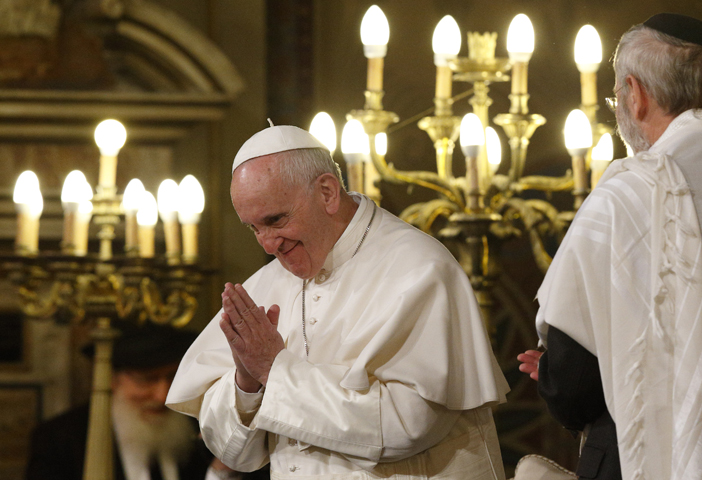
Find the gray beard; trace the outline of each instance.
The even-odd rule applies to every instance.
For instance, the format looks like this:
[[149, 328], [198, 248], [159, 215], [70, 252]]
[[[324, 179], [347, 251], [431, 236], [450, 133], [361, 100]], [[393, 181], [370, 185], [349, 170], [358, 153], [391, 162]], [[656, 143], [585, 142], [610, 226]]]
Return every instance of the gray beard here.
[[641, 129], [636, 125], [628, 108], [627, 103], [623, 101], [618, 104], [616, 112], [617, 125], [616, 132], [621, 139], [633, 150], [634, 154], [649, 150], [651, 146], [650, 142], [646, 139]]
[[186, 416], [169, 410], [163, 414], [163, 418], [153, 422], [148, 422], [142, 419], [140, 412], [117, 393], [113, 396], [112, 411], [113, 423], [116, 435], [121, 445], [129, 445], [130, 449], [143, 453], [146, 459], [156, 456], [168, 456], [177, 460], [185, 457], [194, 446], [197, 433]]

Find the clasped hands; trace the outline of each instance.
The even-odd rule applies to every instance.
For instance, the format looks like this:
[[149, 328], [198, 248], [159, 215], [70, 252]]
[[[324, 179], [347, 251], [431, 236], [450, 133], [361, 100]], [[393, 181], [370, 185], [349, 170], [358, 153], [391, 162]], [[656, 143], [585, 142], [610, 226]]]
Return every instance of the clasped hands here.
[[276, 305], [272, 305], [266, 312], [264, 307], [257, 306], [249, 296], [243, 286], [227, 283], [222, 294], [222, 301], [223, 311], [220, 321], [220, 326], [230, 347], [236, 367], [236, 384], [243, 390], [247, 392], [257, 392], [262, 385], [266, 385], [271, 367], [278, 353], [285, 348], [283, 338], [277, 330], [280, 308]]

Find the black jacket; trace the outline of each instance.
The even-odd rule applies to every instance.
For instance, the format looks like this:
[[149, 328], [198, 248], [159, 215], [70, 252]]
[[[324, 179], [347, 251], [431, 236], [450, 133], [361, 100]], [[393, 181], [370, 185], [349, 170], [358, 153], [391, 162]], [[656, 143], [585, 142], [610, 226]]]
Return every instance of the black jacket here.
[[[33, 432], [29, 459], [25, 479], [30, 480], [82, 480], [88, 427], [89, 409], [86, 405], [71, 410], [39, 425]], [[195, 444], [188, 458], [183, 458], [179, 465], [179, 480], [203, 480], [213, 457], [202, 441], [198, 439], [194, 428], [193, 437]], [[116, 444], [114, 451], [114, 480], [125, 480], [125, 476]], [[248, 480], [263, 480], [269, 478], [267, 467], [262, 471], [247, 474], [243, 477]]]
[[616, 426], [606, 406], [597, 357], [593, 355], [569, 336], [553, 326], [549, 326], [547, 342], [548, 348], [539, 361], [539, 371], [538, 392], [547, 403], [550, 413], [570, 431], [582, 431], [588, 423], [592, 425], [582, 450], [576, 474], [582, 479], [617, 480], [622, 479], [617, 441]]

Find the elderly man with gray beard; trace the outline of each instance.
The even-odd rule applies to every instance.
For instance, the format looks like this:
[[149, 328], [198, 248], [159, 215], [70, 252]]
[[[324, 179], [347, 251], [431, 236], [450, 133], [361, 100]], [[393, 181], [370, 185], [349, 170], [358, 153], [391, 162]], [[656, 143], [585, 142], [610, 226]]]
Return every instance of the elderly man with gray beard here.
[[[114, 371], [112, 385], [113, 394], [112, 413], [115, 447], [114, 480], [176, 480], [263, 479], [268, 478], [267, 472], [244, 474], [232, 471], [212, 456], [199, 438], [197, 426], [189, 419], [166, 408], [165, 399], [181, 358], [197, 334], [169, 327], [149, 324], [142, 327], [120, 322], [115, 326], [123, 333], [115, 342], [112, 362]], [[26, 480], [82, 480], [88, 428], [88, 404], [75, 408], [38, 426], [33, 435]], [[84, 349], [84, 353], [92, 357], [92, 345]]]
[[539, 389], [553, 415], [568, 428], [587, 432], [577, 472], [580, 478], [673, 479], [699, 478], [702, 461], [702, 306], [702, 220], [702, 21], [681, 15], [659, 14], [629, 30], [621, 39], [614, 58], [616, 81], [611, 106], [615, 109], [620, 137], [630, 145], [635, 155], [613, 163], [579, 211], [538, 292], [537, 331], [547, 352], [528, 351], [519, 356], [522, 370], [539, 382]]

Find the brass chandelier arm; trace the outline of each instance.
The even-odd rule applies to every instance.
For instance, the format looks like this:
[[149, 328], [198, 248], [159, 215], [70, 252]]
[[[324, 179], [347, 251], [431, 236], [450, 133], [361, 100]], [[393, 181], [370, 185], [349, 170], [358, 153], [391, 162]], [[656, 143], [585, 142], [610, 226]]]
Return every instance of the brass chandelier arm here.
[[570, 170], [564, 176], [560, 177], [534, 176], [529, 176], [523, 177], [517, 182], [512, 185], [512, 189], [516, 192], [521, 192], [527, 190], [536, 190], [550, 192], [572, 190], [574, 186], [573, 176]]
[[[512, 197], [505, 200], [502, 204], [502, 208], [505, 213], [502, 218], [520, 218], [524, 231], [528, 232], [533, 256], [538, 267], [544, 274], [552, 263], [552, 258], [545, 249], [543, 238], [547, 236], [557, 237], [562, 235], [568, 224], [562, 220], [557, 209], [546, 201], [537, 199], [525, 200], [516, 197]], [[513, 210], [517, 215], [509, 215], [509, 210]]]
[[140, 305], [139, 289], [133, 286], [125, 286], [123, 277], [114, 274], [108, 276], [108, 281], [112, 287], [116, 295], [115, 308], [119, 317], [124, 319], [130, 316], [137, 311]]
[[54, 317], [60, 322], [80, 322], [85, 316], [85, 309], [83, 305], [84, 291], [76, 282], [76, 277], [72, 274], [63, 270], [56, 272], [50, 267], [46, 269], [33, 264], [27, 267], [21, 267], [21, 272], [10, 273], [10, 281], [16, 285], [20, 297], [21, 307], [25, 315], [32, 318], [47, 318]]
[[169, 324], [175, 327], [180, 327], [185, 325], [193, 318], [197, 305], [197, 301], [194, 296], [183, 290], [175, 290], [170, 293], [165, 302], [163, 302], [157, 285], [146, 276], [141, 283], [141, 291], [143, 302], [142, 321], [145, 321], [147, 316], [152, 322], [159, 324]]
[[552, 257], [547, 253], [543, 245], [543, 241], [537, 230], [534, 229], [529, 231], [531, 247], [533, 256], [536, 263], [541, 272], [545, 274], [549, 267], [552, 261]]
[[186, 292], [181, 290], [182, 291], [173, 292], [169, 297], [169, 303], [174, 300], [181, 306], [180, 308], [181, 314], [171, 319], [170, 324], [177, 328], [183, 327], [189, 323], [193, 317], [198, 305], [197, 299], [193, 296]]
[[415, 204], [408, 207], [400, 214], [399, 218], [419, 228], [426, 233], [430, 233], [433, 225], [437, 218], [441, 216], [448, 218], [453, 214], [460, 211], [456, 204], [444, 199], [436, 199], [428, 202]]
[[386, 163], [383, 157], [377, 154], [374, 147], [374, 138], [371, 138], [371, 158], [375, 167], [383, 180], [396, 184], [412, 184], [433, 190], [443, 195], [449, 201], [456, 204], [461, 210], [465, 210], [465, 202], [461, 191], [447, 179], [441, 178], [438, 174], [427, 171], [402, 171], [395, 169], [393, 165]]
[[19, 293], [22, 304], [22, 310], [27, 316], [35, 318], [47, 318], [53, 316], [58, 309], [59, 292], [63, 286], [58, 282], [54, 282], [47, 297], [41, 298], [34, 289], [23, 285], [19, 287]]

